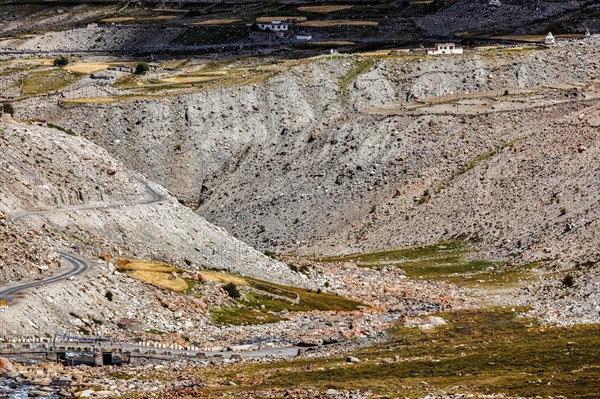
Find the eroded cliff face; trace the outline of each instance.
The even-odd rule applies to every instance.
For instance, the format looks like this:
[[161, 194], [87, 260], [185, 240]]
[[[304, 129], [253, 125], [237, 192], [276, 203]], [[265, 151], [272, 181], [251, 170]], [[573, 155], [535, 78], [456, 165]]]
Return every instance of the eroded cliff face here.
[[[307, 285], [305, 276], [294, 273], [285, 265], [271, 259], [230, 235], [226, 230], [211, 224], [187, 208], [182, 206], [160, 186], [131, 171], [101, 148], [85, 139], [68, 135], [56, 129], [9, 121], [1, 122], [0, 176], [3, 183], [0, 187], [0, 212], [14, 216], [24, 216], [17, 222], [25, 229], [31, 229], [34, 236], [40, 236], [50, 240], [53, 247], [59, 249], [73, 244], [85, 251], [92, 247], [95, 254], [103, 249], [124, 256], [163, 260], [196, 268], [215, 268], [264, 279], [273, 279], [282, 283]], [[18, 266], [19, 260], [10, 263]], [[15, 251], [25, 250], [23, 246]]]
[[[347, 56], [324, 57], [298, 66], [263, 83], [161, 99], [53, 108], [39, 107], [50, 119], [95, 141], [131, 167], [159, 182], [203, 216], [262, 249], [290, 251], [347, 252], [427, 242], [461, 236], [479, 237], [491, 248], [504, 248], [503, 242], [513, 243], [501, 256], [541, 252], [547, 229], [538, 230], [555, 210], [554, 204], [529, 212], [534, 203], [546, 203], [549, 193], [540, 191], [554, 175], [558, 185], [554, 191], [569, 191], [562, 169], [549, 169], [541, 176], [525, 170], [543, 170], [542, 159], [529, 158], [507, 178], [483, 172], [497, 161], [515, 162], [521, 153], [508, 151], [518, 147], [546, 155], [562, 137], [574, 144], [574, 134], [588, 150], [577, 154], [586, 181], [595, 179], [596, 170], [585, 158], [594, 155], [596, 129], [579, 113], [593, 114], [594, 94], [585, 83], [596, 76], [599, 57], [595, 39], [547, 49], [473, 53], [460, 57], [399, 57], [374, 61]], [[493, 98], [462, 99], [462, 104], [415, 107], [415, 99], [466, 92], [496, 94]], [[517, 230], [510, 216], [500, 235], [486, 215], [503, 218], [509, 203], [537, 216], [525, 218]], [[534, 234], [542, 237], [535, 251], [525, 244]], [[593, 211], [587, 201], [574, 198], [576, 209]], [[582, 84], [571, 92], [567, 85], [574, 82]], [[491, 199], [478, 205], [474, 200], [483, 197]], [[564, 145], [562, 159], [571, 156]], [[458, 203], [466, 203], [463, 212], [456, 209]]]

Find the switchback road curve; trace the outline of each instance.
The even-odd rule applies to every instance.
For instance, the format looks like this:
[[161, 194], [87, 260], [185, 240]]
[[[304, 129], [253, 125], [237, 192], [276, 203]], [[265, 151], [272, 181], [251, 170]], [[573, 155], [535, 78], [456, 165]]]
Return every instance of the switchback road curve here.
[[[17, 222], [27, 217], [32, 216], [46, 215], [74, 211], [79, 211], [103, 209], [116, 208], [131, 206], [145, 205], [163, 202], [167, 199], [166, 195], [158, 191], [151, 186], [149, 182], [140, 177], [136, 177], [136, 180], [142, 184], [147, 194], [145, 199], [135, 202], [126, 202], [92, 206], [86, 205], [62, 207], [45, 210], [37, 210], [14, 213], [10, 216], [13, 221]], [[14, 304], [20, 293], [26, 290], [62, 281], [83, 273], [88, 270], [89, 264], [83, 259], [74, 255], [61, 252], [59, 252], [60, 258], [69, 263], [71, 267], [69, 270], [52, 276], [42, 280], [33, 281], [8, 287], [0, 287], [0, 299], [6, 300], [9, 305]]]

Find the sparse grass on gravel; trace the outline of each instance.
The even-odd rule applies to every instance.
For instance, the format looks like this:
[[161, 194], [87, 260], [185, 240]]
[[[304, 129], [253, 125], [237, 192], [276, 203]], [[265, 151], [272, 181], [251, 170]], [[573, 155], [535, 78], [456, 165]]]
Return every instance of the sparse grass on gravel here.
[[[543, 328], [537, 325], [536, 321], [506, 309], [493, 309], [488, 311], [458, 312], [441, 314], [449, 324], [430, 332], [401, 328], [390, 331], [390, 341], [366, 348], [354, 354], [362, 363], [348, 365], [343, 358], [304, 359], [268, 364], [247, 364], [223, 369], [203, 371], [203, 379], [207, 384], [206, 392], [209, 397], [223, 396], [236, 397], [253, 392], [292, 387], [301, 388], [350, 390], [355, 389], [370, 390], [375, 397], [400, 397], [417, 398], [433, 393], [472, 394], [503, 394], [512, 397], [537, 397], [600, 398], [600, 325], [569, 327]], [[237, 386], [229, 385], [229, 381], [237, 382]], [[254, 384], [244, 384], [251, 379]]]
[[41, 95], [46, 93], [63, 89], [69, 86], [84, 77], [84, 74], [77, 73], [73, 73], [63, 69], [52, 69], [37, 71], [28, 74], [22, 81], [22, 95]]
[[304, 6], [298, 7], [298, 11], [304, 12], [323, 13], [328, 13], [352, 9], [354, 7], [351, 5], [325, 5], [321, 6]]
[[377, 60], [370, 58], [362, 58], [354, 60], [351, 68], [345, 75], [340, 78], [338, 83], [343, 97], [347, 97], [349, 89], [348, 86], [361, 75], [371, 70], [376, 64]]
[[449, 241], [426, 246], [397, 249], [343, 257], [331, 257], [318, 259], [325, 262], [337, 262], [350, 261], [355, 262], [358, 266], [375, 268], [392, 267], [399, 267], [411, 278], [439, 281], [448, 281], [463, 286], [507, 287], [517, 284], [520, 280], [529, 278], [531, 270], [536, 268], [537, 264], [532, 264], [517, 266], [506, 265], [501, 262], [495, 262], [479, 259], [470, 259], [466, 256], [472, 252], [468, 243], [461, 241]]
[[284, 314], [288, 312], [329, 311], [354, 311], [365, 305], [360, 303], [337, 295], [294, 287], [280, 285], [247, 277], [243, 279], [249, 286], [250, 290], [237, 301], [238, 305], [212, 309], [211, 313], [213, 322], [220, 325], [245, 325], [275, 323], [286, 318], [278, 313]]
[[183, 292], [189, 289], [188, 282], [179, 276], [172, 277], [172, 273], [180, 273], [181, 269], [176, 268], [166, 264], [125, 259], [119, 259], [117, 263], [117, 270], [129, 276], [153, 285], [168, 289], [177, 292]]
[[380, 24], [376, 21], [347, 20], [315, 20], [313, 21], [307, 21], [298, 23], [299, 26], [306, 27], [312, 27], [314, 28], [325, 27], [354, 26], [361, 26], [376, 27]]

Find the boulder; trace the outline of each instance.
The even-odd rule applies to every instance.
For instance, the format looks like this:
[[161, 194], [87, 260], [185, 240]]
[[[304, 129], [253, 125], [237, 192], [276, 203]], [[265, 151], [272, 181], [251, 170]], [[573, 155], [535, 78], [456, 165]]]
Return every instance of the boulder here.
[[0, 357], [0, 377], [9, 378], [16, 378], [18, 374], [17, 374], [16, 370], [12, 364], [8, 359]]

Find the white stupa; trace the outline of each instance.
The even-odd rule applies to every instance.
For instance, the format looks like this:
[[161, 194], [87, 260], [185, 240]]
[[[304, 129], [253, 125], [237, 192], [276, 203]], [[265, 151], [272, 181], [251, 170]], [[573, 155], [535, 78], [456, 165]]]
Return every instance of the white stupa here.
[[556, 40], [554, 36], [553, 36], [551, 32], [549, 32], [546, 37], [545, 39], [545, 43], [546, 45], [550, 45], [555, 44]]
[[591, 37], [591, 33], [587, 27], [585, 33], [585, 38], [587, 38]]

